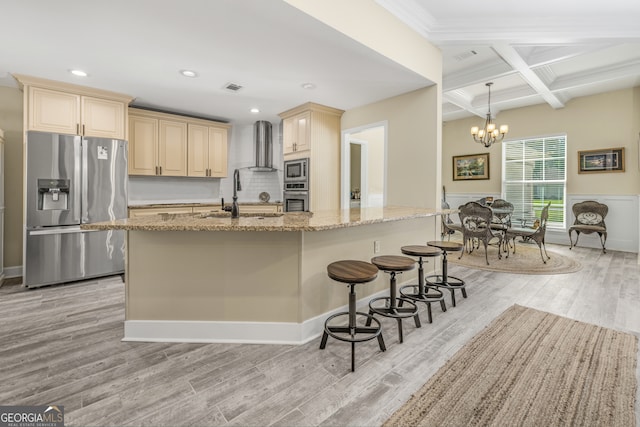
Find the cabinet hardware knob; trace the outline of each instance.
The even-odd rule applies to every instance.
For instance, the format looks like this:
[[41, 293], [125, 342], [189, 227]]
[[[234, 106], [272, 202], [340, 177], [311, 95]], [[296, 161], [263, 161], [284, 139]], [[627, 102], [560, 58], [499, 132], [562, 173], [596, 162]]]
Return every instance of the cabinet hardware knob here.
[[162, 166], [159, 166], [160, 175], [162, 175]]
[[80, 135], [78, 134], [80, 134], [79, 124], [77, 124], [76, 127], [76, 134]]
[[83, 123], [82, 128], [82, 135], [86, 134], [85, 133], [85, 126]]

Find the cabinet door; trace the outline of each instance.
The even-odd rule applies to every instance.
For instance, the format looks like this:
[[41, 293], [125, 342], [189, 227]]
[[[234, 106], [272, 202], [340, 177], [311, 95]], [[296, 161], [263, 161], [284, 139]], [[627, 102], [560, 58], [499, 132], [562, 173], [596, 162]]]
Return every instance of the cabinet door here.
[[208, 162], [209, 156], [209, 127], [200, 125], [190, 124], [188, 126], [188, 176], [203, 177], [208, 176], [208, 170], [209, 166]]
[[295, 128], [294, 123], [295, 117], [291, 117], [283, 120], [283, 154], [289, 154], [294, 152], [294, 141], [296, 137], [294, 134], [295, 132]]
[[209, 127], [209, 139], [208, 160], [210, 171], [210, 176], [215, 177], [226, 177], [228, 173], [227, 164], [227, 129], [221, 128]]
[[160, 176], [187, 176], [187, 124], [184, 122], [178, 122], [166, 120], [159, 120], [159, 143], [158, 147], [159, 153]]
[[125, 118], [125, 105], [121, 102], [84, 96], [81, 99], [82, 134], [86, 136], [100, 137], [118, 139], [125, 139], [125, 128], [124, 124]]
[[310, 112], [302, 113], [295, 118], [295, 125], [296, 129], [295, 133], [296, 137], [295, 150], [296, 152], [310, 150]]
[[156, 175], [158, 163], [157, 161], [158, 141], [158, 120], [153, 118], [130, 116], [129, 121], [128, 169], [130, 175]]
[[68, 134], [78, 134], [80, 121], [80, 96], [72, 94], [34, 87], [29, 87], [28, 121], [27, 125], [29, 130]]

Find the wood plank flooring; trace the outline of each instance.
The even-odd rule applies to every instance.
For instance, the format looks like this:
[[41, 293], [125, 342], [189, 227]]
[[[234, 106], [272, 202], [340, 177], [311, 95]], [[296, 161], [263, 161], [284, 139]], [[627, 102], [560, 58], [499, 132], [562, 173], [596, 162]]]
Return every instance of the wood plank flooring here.
[[450, 264], [450, 273], [467, 280], [469, 299], [457, 298], [458, 306], [443, 313], [437, 304], [433, 306], [433, 324], [426, 323], [426, 310], [421, 306], [422, 328], [416, 329], [411, 321], [405, 321], [404, 344], [399, 344], [394, 320], [382, 319], [387, 352], [379, 352], [376, 340], [356, 345], [356, 373], [350, 373], [350, 345], [330, 339], [325, 350], [319, 351], [319, 339], [303, 346], [231, 344], [179, 344], [122, 342], [124, 313], [124, 287], [119, 276], [89, 282], [30, 290], [9, 283], [0, 288], [0, 405], [64, 405], [66, 425], [89, 426], [324, 426], [379, 425], [425, 383], [432, 374], [465, 343], [509, 306], [519, 304], [579, 320], [640, 335], [640, 271], [636, 254], [611, 251], [603, 255], [600, 250], [549, 245], [549, 250], [579, 259], [584, 268], [577, 273], [550, 276], [517, 275], [476, 270]]

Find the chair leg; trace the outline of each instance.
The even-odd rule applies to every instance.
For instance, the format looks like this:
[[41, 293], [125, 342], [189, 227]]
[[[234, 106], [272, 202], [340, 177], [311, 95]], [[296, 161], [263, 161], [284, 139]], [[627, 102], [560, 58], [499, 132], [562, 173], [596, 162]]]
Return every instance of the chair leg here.
[[[601, 243], [602, 245], [603, 253], [606, 253], [606, 250], [605, 245], [607, 236], [606, 232], [604, 233], [598, 233], [600, 236]], [[603, 239], [604, 236], [604, 241]]]
[[570, 250], [571, 250], [573, 246], [573, 242], [572, 237], [571, 230], [568, 231], [570, 243]]
[[320, 349], [324, 349], [326, 346], [327, 341], [328, 337], [326, 330], [323, 333], [322, 339], [321, 340]]

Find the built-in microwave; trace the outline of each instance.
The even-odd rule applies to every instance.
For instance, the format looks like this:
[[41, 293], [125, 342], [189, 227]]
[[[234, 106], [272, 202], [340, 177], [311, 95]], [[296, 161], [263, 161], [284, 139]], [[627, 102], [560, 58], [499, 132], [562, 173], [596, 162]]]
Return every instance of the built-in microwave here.
[[284, 182], [297, 182], [304, 181], [308, 182], [309, 176], [309, 158], [301, 158], [303, 159], [289, 160], [284, 162]]

